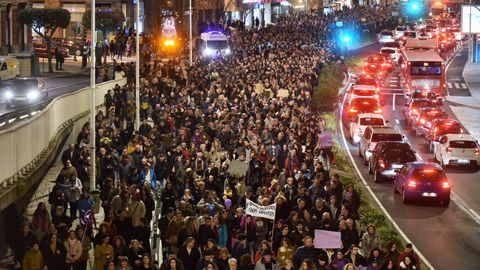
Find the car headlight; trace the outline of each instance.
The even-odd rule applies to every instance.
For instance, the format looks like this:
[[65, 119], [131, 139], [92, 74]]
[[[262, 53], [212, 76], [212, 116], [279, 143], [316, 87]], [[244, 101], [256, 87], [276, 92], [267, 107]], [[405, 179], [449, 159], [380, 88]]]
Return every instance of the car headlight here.
[[224, 51], [226, 55], [230, 55], [231, 54], [231, 50], [228, 48], [224, 50]]
[[10, 91], [6, 91], [5, 94], [4, 93], [6, 99], [10, 99], [13, 98], [13, 93]]
[[29, 100], [34, 100], [39, 99], [37, 98], [41, 95], [40, 94], [38, 90], [30, 90], [32, 91], [28, 92], [27, 97]]
[[214, 52], [215, 51], [209, 48], [207, 48], [204, 50], [204, 54], [207, 55], [212, 55]]

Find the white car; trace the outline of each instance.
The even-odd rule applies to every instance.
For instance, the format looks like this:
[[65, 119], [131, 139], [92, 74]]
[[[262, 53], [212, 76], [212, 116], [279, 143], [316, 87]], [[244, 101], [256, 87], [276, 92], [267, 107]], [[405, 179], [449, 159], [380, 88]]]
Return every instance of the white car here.
[[395, 36], [394, 34], [395, 39], [397, 39], [401, 38], [404, 34], [404, 33], [407, 29], [406, 26], [397, 26], [394, 31]]
[[393, 32], [389, 30], [384, 30], [379, 34], [378, 41], [380, 43], [382, 43], [393, 42], [394, 40]]
[[461, 41], [463, 39], [463, 35], [460, 28], [458, 27], [453, 27], [455, 28], [451, 28], [450, 31], [451, 32], [454, 34], [455, 38], [457, 41]]
[[442, 137], [438, 143], [434, 145], [434, 158], [443, 166], [451, 165], [458, 166], [471, 166], [477, 168], [480, 163], [480, 151], [478, 143], [475, 138], [471, 135], [467, 134], [447, 134]]
[[383, 47], [380, 49], [380, 53], [382, 54], [386, 54], [390, 55], [391, 59], [395, 62], [398, 63], [400, 56], [399, 50], [397, 48], [393, 47]]
[[397, 128], [393, 127], [385, 126], [368, 126], [365, 130], [360, 140], [359, 147], [359, 156], [365, 158], [365, 164], [367, 164], [372, 154], [372, 152], [378, 142], [383, 141], [395, 141], [399, 142], [404, 141], [404, 137]]
[[362, 136], [365, 130], [368, 126], [382, 126], [386, 125], [386, 122], [382, 114], [363, 113], [358, 115], [357, 115], [350, 124], [350, 138], [352, 142], [356, 144], [359, 143]]
[[349, 101], [356, 98], [373, 98], [378, 99], [378, 94], [377, 89], [375, 86], [369, 85], [354, 85], [348, 90], [349, 97], [348, 99]]

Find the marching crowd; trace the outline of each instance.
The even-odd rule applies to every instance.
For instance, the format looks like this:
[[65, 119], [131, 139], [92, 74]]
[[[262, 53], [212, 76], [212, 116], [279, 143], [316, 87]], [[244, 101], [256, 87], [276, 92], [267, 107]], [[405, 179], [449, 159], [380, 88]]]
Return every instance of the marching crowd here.
[[[63, 269], [86, 270], [89, 264], [92, 269], [155, 269], [150, 242], [152, 222], [158, 226], [165, 255], [159, 269], [194, 270], [274, 269], [331, 270], [382, 269], [419, 269], [419, 259], [409, 244], [401, 253], [394, 243], [383, 243], [372, 223], [362, 232], [358, 227], [360, 198], [352, 186], [344, 186], [339, 175], [330, 171], [336, 161], [328, 145], [323, 145], [319, 137], [327, 131], [326, 121], [309, 108], [323, 64], [339, 59], [326, 27], [335, 17], [316, 14], [284, 18], [275, 26], [247, 31], [237, 31], [232, 38], [233, 56], [225, 59], [196, 59], [195, 65], [188, 70], [189, 82], [179, 60], [159, 61], [151, 57], [152, 49], [146, 36], [142, 51], [140, 108], [142, 124], [135, 130], [134, 63], [120, 64], [114, 70], [125, 72], [129, 82], [124, 86], [117, 86], [105, 96], [105, 111], [98, 112], [94, 138], [86, 122], [76, 141], [62, 155], [63, 168], [49, 197], [50, 210], [45, 203], [39, 203], [31, 221], [24, 224], [14, 247], [17, 259], [23, 263], [23, 269]], [[335, 16], [352, 19], [351, 23], [366, 17], [385, 23], [390, 19], [386, 8], [377, 9], [362, 7], [359, 11], [347, 10]], [[315, 230], [341, 232], [341, 247], [337, 249], [317, 249], [314, 244]], [[247, 199], [263, 206], [276, 204], [274, 220], [247, 215], [245, 207]], [[88, 187], [91, 155], [89, 145], [93, 138], [96, 142], [97, 187]], [[97, 223], [92, 212], [95, 202], [89, 191], [98, 187], [105, 220]], [[160, 219], [153, 215], [157, 206], [162, 208]]]

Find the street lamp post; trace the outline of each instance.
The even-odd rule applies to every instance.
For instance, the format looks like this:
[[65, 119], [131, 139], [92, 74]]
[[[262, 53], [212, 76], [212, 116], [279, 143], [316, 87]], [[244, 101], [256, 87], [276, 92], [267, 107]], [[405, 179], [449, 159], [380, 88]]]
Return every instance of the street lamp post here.
[[469, 13], [470, 11], [469, 18], [469, 40], [471, 41], [469, 45], [469, 62], [472, 63], [473, 63], [474, 59], [473, 58], [473, 45], [474, 39], [473, 41], [471, 26], [472, 28], [472, 0], [470, 0], [469, 3]]
[[136, 19], [136, 67], [135, 88], [135, 101], [136, 115], [135, 120], [136, 128], [138, 129], [140, 125], [140, 48], [139, 44], [140, 18], [140, 0], [137, 0], [136, 13], [137, 14]]
[[96, 105], [96, 47], [97, 39], [96, 35], [95, 20], [95, 15], [96, 7], [95, 0], [92, 0], [91, 5], [91, 44], [90, 48], [91, 58], [90, 83], [91, 93], [91, 101], [90, 124], [90, 143], [91, 147], [90, 158], [91, 173], [90, 178], [90, 189], [95, 189], [96, 185], [96, 141], [95, 137], [96, 133], [95, 127]]
[[189, 65], [192, 66], [193, 64], [193, 41], [192, 24], [192, 15], [193, 11], [192, 4], [192, 0], [189, 0]]

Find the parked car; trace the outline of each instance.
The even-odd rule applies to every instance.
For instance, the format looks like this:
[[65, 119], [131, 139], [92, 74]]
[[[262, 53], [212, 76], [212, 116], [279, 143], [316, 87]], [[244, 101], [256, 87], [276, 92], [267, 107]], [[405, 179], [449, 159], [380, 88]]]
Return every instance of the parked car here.
[[19, 63], [17, 59], [13, 57], [5, 56], [0, 56], [0, 84], [2, 81], [14, 79], [18, 76], [19, 76]]

